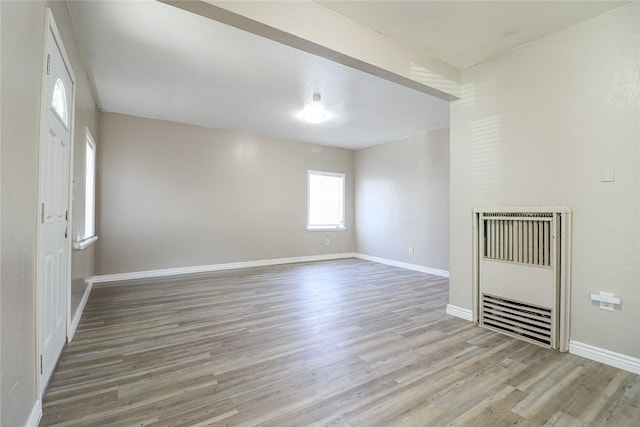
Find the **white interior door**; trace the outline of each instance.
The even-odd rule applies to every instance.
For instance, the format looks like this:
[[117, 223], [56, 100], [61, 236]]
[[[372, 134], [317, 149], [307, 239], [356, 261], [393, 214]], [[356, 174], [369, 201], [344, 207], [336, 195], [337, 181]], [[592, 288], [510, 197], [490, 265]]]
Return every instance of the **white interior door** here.
[[40, 369], [41, 391], [45, 391], [66, 340], [66, 326], [67, 294], [69, 286], [69, 265], [70, 255], [68, 214], [73, 101], [73, 83], [72, 72], [65, 63], [63, 50], [52, 20], [50, 20], [47, 42], [46, 74], [44, 88], [44, 104], [42, 130], [40, 149], [40, 201], [38, 270], [39, 294], [39, 320], [41, 363]]

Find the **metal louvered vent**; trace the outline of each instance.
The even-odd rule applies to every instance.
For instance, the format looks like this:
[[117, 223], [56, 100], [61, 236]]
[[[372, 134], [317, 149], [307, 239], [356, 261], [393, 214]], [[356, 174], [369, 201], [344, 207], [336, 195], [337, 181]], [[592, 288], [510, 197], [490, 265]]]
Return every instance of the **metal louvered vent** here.
[[539, 266], [551, 267], [552, 239], [553, 232], [552, 227], [553, 216], [549, 214], [523, 213], [519, 215], [515, 214], [495, 214], [484, 214], [484, 237], [483, 257], [488, 259], [525, 264]]
[[528, 341], [548, 347], [552, 347], [553, 342], [552, 325], [552, 310], [548, 308], [537, 306], [482, 293], [481, 314], [481, 323], [486, 327], [524, 339]]

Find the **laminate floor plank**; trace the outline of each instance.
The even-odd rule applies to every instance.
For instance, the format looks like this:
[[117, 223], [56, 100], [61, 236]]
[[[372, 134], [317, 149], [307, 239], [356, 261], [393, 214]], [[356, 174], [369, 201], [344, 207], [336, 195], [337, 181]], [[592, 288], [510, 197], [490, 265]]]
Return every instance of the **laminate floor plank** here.
[[359, 426], [476, 426], [640, 426], [640, 376], [565, 353], [558, 353], [490, 331], [444, 313], [448, 298], [448, 279], [355, 259], [283, 265], [95, 285], [73, 341], [65, 347], [44, 400], [41, 426], [96, 427], [151, 426], [155, 427], [206, 426], [350, 427]]

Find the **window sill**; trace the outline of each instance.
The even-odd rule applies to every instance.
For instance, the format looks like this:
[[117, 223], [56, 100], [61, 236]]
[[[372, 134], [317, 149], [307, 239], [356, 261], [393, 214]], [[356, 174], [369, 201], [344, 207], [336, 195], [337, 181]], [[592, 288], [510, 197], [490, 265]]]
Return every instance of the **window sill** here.
[[306, 230], [309, 231], [324, 231], [322, 232], [331, 231], [347, 231], [347, 227], [307, 227]]
[[76, 251], [82, 250], [90, 246], [98, 240], [98, 235], [93, 236], [80, 241], [74, 241], [73, 244], [73, 250], [78, 250]]

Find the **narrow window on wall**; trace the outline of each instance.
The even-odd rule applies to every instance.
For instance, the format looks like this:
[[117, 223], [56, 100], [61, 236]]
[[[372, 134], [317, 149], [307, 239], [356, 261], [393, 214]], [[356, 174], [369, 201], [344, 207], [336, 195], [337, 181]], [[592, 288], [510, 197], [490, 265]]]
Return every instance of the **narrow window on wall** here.
[[308, 171], [308, 220], [307, 227], [309, 230], [322, 229], [345, 229], [345, 174], [337, 173], [314, 171]]
[[85, 196], [84, 239], [87, 239], [95, 235], [95, 195], [96, 155], [96, 144], [88, 128], [86, 130], [86, 147], [85, 170]]

